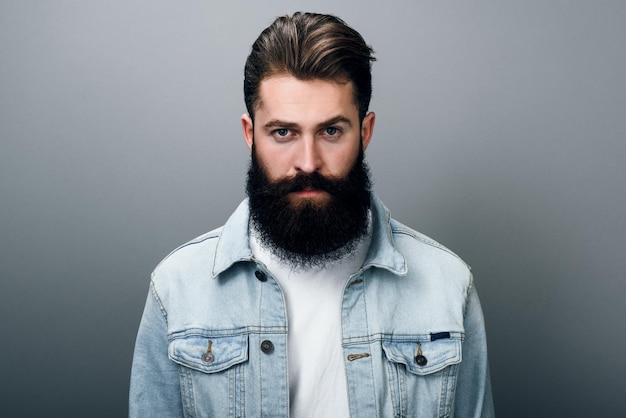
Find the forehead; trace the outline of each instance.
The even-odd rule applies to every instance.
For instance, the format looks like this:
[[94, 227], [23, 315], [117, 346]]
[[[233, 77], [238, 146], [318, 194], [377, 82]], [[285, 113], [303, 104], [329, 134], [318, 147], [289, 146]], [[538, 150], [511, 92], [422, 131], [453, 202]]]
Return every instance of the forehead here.
[[290, 75], [275, 75], [263, 79], [259, 86], [259, 101], [255, 110], [256, 116], [267, 113], [292, 114], [309, 114], [313, 113], [320, 114], [342, 114], [347, 117], [359, 114], [354, 99], [354, 92], [352, 82], [338, 82], [333, 80], [319, 79], [302, 80]]

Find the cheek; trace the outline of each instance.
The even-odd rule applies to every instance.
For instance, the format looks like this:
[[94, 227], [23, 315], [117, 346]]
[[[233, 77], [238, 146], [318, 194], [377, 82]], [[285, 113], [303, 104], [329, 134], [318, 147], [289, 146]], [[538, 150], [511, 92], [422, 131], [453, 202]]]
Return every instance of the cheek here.
[[289, 168], [288, 158], [282, 152], [267, 150], [260, 151], [257, 147], [256, 152], [257, 160], [271, 181], [272, 180], [277, 180], [285, 176]]
[[354, 149], [350, 149], [335, 153], [328, 161], [329, 163], [328, 168], [332, 175], [338, 177], [342, 177], [348, 174], [348, 173], [353, 166], [358, 156], [359, 148], [357, 147]]

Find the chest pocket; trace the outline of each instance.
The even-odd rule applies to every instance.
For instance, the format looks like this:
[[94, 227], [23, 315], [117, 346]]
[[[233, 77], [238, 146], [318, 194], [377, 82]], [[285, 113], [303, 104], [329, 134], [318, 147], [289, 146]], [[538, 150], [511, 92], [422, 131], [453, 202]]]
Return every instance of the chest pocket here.
[[459, 365], [462, 359], [462, 344], [460, 338], [453, 338], [447, 337], [433, 341], [429, 339], [409, 341], [383, 341], [382, 346], [386, 359], [387, 380], [389, 385], [395, 417], [416, 416], [443, 417], [450, 417]]
[[245, 405], [244, 368], [248, 361], [248, 335], [214, 336], [202, 334], [203, 335], [184, 335], [171, 341], [168, 348], [169, 358], [180, 366], [179, 371], [183, 407], [187, 415], [195, 417], [214, 416], [241, 416]]

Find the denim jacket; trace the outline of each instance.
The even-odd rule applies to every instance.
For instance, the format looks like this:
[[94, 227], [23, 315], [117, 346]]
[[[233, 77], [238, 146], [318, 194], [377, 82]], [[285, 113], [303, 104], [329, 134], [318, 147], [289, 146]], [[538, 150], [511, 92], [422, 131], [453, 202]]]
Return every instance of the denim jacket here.
[[[130, 417], [289, 417], [289, 397], [287, 347], [288, 320], [282, 290], [265, 267], [251, 255], [248, 233], [248, 204], [245, 200], [222, 227], [199, 237], [173, 251], [155, 269], [137, 337], [131, 375]], [[493, 417], [493, 411], [483, 316], [470, 270], [465, 263], [445, 247], [390, 218], [388, 210], [372, 195], [372, 241], [363, 266], [345, 282], [342, 303], [342, 343], [351, 417]]]

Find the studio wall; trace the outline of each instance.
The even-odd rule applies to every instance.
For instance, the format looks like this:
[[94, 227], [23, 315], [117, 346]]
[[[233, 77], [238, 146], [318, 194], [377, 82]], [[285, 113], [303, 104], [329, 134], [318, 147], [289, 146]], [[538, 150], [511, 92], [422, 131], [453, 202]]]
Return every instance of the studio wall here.
[[147, 292], [150, 272], [165, 255], [180, 244], [222, 224], [244, 196], [244, 182], [249, 156], [241, 132], [243, 65], [253, 39], [277, 16], [302, 9], [336, 14], [360, 31], [376, 52], [372, 109], [377, 114], [375, 134], [367, 153], [377, 191], [396, 218], [448, 246], [472, 266], [486, 318], [496, 413], [501, 417], [619, 417], [626, 408], [622, 377], [626, 372], [625, 292], [626, 120], [626, 3], [617, 1], [352, 1], [250, 2], [184, 1], [4, 1], [0, 3], [0, 348], [0, 415], [8, 417], [125, 417], [133, 344]]

